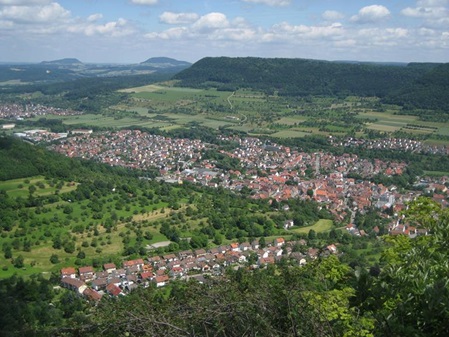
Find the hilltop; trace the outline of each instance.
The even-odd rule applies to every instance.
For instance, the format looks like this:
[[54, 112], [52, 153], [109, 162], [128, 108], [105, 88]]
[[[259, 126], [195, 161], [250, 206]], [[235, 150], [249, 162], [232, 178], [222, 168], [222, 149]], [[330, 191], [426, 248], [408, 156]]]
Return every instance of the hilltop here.
[[0, 86], [1, 88], [4, 81], [9, 87], [13, 83], [22, 84], [66, 82], [78, 79], [85, 79], [89, 78], [96, 79], [106, 77], [119, 77], [141, 75], [149, 75], [155, 73], [160, 73], [172, 75], [191, 66], [189, 62], [177, 60], [165, 57], [150, 58], [143, 62], [134, 64], [110, 64], [84, 63], [75, 58], [67, 58], [31, 64], [22, 64], [16, 65], [8, 63], [0, 66]]
[[152, 57], [143, 62], [140, 63], [140, 65], [149, 65], [158, 68], [182, 67], [186, 68], [187, 67], [191, 66], [191, 63], [185, 61], [181, 61], [174, 59], [166, 57]]
[[54, 65], [82, 65], [83, 63], [77, 59], [75, 58], [63, 58], [65, 59], [61, 59], [49, 61], [42, 61], [41, 64]]

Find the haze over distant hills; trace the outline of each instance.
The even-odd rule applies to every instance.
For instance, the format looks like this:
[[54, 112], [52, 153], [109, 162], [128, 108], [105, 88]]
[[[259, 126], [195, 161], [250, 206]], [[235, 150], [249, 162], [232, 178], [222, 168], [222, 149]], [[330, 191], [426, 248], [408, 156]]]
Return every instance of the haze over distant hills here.
[[75, 58], [66, 58], [62, 59], [49, 61], [42, 61], [41, 64], [52, 65], [75, 65], [82, 64], [82, 62]]
[[150, 58], [145, 61], [140, 63], [140, 65], [146, 65], [153, 66], [159, 68], [181, 67], [187, 67], [191, 66], [191, 63], [185, 61], [181, 61], [174, 59], [166, 57], [152, 57], [154, 58]]
[[157, 72], [170, 73], [176, 73], [192, 65], [191, 63], [170, 58], [164, 57], [154, 57], [148, 59], [143, 62], [135, 64], [102, 64], [84, 63], [76, 58], [67, 58], [55, 60], [45, 61], [33, 64], [19, 64], [15, 65], [12, 63], [0, 65], [0, 82], [15, 81], [15, 82], [32, 83], [53, 82], [71, 80], [80, 78], [143, 75]]

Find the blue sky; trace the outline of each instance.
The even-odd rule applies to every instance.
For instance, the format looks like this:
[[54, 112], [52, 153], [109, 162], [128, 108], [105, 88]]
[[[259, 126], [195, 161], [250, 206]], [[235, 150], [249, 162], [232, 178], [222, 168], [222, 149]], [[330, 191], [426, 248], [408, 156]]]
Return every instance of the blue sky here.
[[75, 57], [83, 62], [108, 63], [139, 63], [151, 57], [165, 56], [185, 61], [194, 62], [206, 56], [311, 58], [329, 60], [389, 61], [406, 62], [449, 62], [449, 0], [383, 0], [379, 1], [327, 0], [0, 0], [0, 62], [35, 62], [71, 57]]

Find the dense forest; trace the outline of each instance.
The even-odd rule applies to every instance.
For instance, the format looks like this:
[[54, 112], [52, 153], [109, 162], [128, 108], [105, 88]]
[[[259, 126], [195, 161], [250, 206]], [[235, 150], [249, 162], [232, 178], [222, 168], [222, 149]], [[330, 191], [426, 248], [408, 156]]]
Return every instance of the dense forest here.
[[350, 95], [361, 96], [375, 96], [383, 98], [386, 102], [395, 103], [410, 108], [447, 110], [448, 104], [448, 85], [447, 81], [449, 68], [448, 64], [413, 63], [406, 65], [393, 65], [362, 63], [349, 63], [333, 62], [303, 59], [286, 59], [278, 58], [274, 59], [247, 57], [246, 58], [208, 57], [197, 62], [187, 69], [176, 74], [174, 78], [180, 80], [180, 85], [190, 87], [216, 87], [220, 90], [227, 90], [232, 91], [238, 88], [252, 88], [264, 91], [268, 94], [275, 94], [290, 96], [304, 96], [315, 95], [345, 97]]

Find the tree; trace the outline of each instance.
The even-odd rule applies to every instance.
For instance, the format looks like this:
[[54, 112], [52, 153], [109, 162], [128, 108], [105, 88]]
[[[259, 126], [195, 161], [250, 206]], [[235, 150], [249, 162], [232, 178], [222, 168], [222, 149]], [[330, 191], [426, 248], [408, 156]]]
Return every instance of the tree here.
[[265, 237], [261, 237], [259, 240], [259, 245], [261, 248], [265, 248], [266, 246], [266, 242]]
[[12, 258], [12, 250], [11, 246], [7, 245], [6, 247], [5, 244], [3, 248], [4, 254], [5, 259], [9, 259]]
[[58, 255], [54, 254], [52, 254], [50, 258], [50, 261], [52, 264], [56, 264], [60, 262], [59, 259]]
[[24, 266], [24, 259], [22, 255], [18, 255], [15, 259], [14, 257], [13, 264], [15, 268], [23, 268]]
[[73, 240], [69, 240], [64, 243], [64, 250], [65, 252], [70, 254], [74, 252], [76, 247], [75, 246], [75, 242], [71, 241]]
[[207, 236], [203, 234], [198, 234], [200, 235], [192, 235], [190, 242], [190, 244], [193, 249], [206, 247], [208, 242], [208, 238]]
[[383, 254], [383, 259], [385, 266], [380, 273], [373, 296], [378, 294], [376, 311], [379, 325], [384, 335], [397, 336], [401, 335], [432, 336], [445, 336], [449, 330], [449, 285], [448, 281], [449, 269], [449, 209], [441, 209], [441, 206], [432, 200], [421, 197], [409, 204], [408, 210], [405, 214], [405, 221], [412, 221], [418, 226], [426, 227], [432, 234], [411, 239], [405, 235], [389, 236], [385, 238], [390, 246]]
[[215, 233], [213, 243], [217, 245], [221, 245], [223, 241], [223, 237], [220, 233], [216, 232], [218, 233]]
[[310, 229], [308, 233], [308, 239], [311, 240], [315, 240], [317, 237], [316, 231], [312, 229]]

